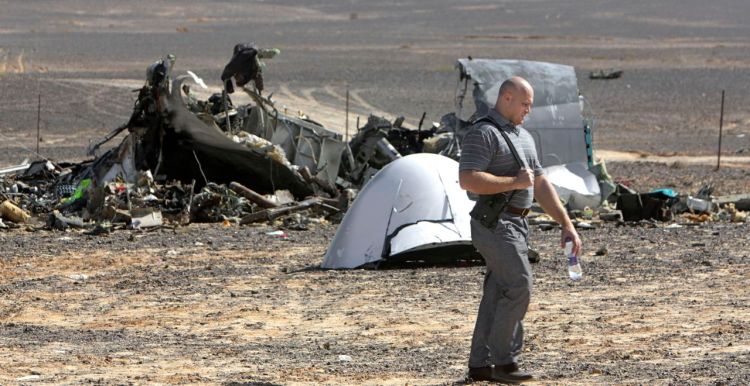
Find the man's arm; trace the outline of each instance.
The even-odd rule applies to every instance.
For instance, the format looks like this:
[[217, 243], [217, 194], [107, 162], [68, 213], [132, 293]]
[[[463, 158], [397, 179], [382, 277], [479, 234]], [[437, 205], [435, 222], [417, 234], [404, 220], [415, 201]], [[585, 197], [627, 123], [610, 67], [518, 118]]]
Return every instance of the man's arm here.
[[561, 203], [557, 194], [554, 188], [549, 182], [543, 174], [535, 178], [534, 183], [534, 194], [535, 198], [544, 211], [562, 226], [561, 239], [561, 247], [564, 247], [565, 240], [569, 239], [573, 241], [574, 245], [573, 251], [578, 255], [580, 255], [582, 244], [580, 238]]
[[528, 169], [521, 169], [517, 176], [496, 176], [490, 173], [474, 170], [465, 170], [459, 171], [459, 183], [462, 189], [466, 190], [473, 193], [482, 195], [495, 194], [513, 190], [526, 189], [534, 184], [534, 177], [532, 171]]

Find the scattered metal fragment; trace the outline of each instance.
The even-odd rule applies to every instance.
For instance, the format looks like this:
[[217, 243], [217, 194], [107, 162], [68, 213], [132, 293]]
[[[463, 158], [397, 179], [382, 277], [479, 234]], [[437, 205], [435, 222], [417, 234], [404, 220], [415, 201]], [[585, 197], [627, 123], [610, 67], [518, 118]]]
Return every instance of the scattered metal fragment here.
[[735, 195], [731, 195], [721, 196], [715, 197], [714, 202], [719, 205], [723, 206], [729, 204], [733, 204], [736, 210], [745, 211], [750, 211], [750, 194], [737, 194]]
[[256, 204], [264, 208], [274, 208], [279, 206], [276, 203], [267, 199], [261, 195], [250, 189], [236, 182], [231, 182], [229, 186], [232, 190], [246, 198]]
[[599, 218], [603, 221], [617, 222], [624, 221], [622, 211], [618, 210], [609, 210], [611, 211], [604, 212], [600, 212], [599, 214]]
[[21, 165], [12, 166], [0, 169], [0, 176], [11, 174], [13, 174], [24, 171], [29, 168], [30, 164], [29, 165], [28, 160], [27, 160], [20, 164]]
[[303, 210], [310, 208], [314, 206], [318, 206], [332, 212], [338, 212], [339, 209], [325, 203], [324, 203], [322, 198], [318, 197], [314, 197], [292, 205], [267, 209], [246, 215], [240, 220], [240, 224], [247, 224], [264, 221], [272, 221], [275, 219], [287, 214]]
[[592, 71], [588, 74], [590, 79], [603, 79], [607, 80], [612, 79], [617, 79], [621, 77], [623, 73], [623, 70], [617, 69], [602, 69], [598, 70]]
[[0, 217], [4, 218], [11, 221], [18, 223], [24, 223], [28, 221], [31, 216], [27, 212], [20, 208], [10, 200], [4, 200], [0, 206]]
[[136, 229], [148, 228], [161, 226], [163, 223], [162, 216], [161, 212], [152, 208], [138, 208], [131, 211], [131, 228]]
[[51, 229], [61, 230], [65, 230], [71, 228], [85, 228], [85, 223], [81, 218], [74, 216], [65, 216], [61, 214], [58, 210], [54, 210], [53, 212], [49, 214], [47, 222], [47, 226]]

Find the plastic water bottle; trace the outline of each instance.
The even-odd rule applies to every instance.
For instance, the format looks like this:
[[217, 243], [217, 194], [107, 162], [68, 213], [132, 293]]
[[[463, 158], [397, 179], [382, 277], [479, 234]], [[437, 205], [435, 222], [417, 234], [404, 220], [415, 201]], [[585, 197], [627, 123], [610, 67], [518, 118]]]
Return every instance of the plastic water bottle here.
[[573, 240], [566, 240], [564, 252], [567, 258], [568, 264], [568, 272], [571, 279], [575, 281], [582, 279], [583, 274], [582, 271], [579, 258], [573, 251]]

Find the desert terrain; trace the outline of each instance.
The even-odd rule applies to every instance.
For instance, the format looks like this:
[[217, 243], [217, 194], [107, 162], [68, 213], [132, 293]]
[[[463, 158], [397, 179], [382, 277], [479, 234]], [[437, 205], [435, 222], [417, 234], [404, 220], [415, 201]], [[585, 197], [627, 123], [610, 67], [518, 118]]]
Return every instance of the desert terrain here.
[[[640, 191], [668, 187], [689, 195], [711, 182], [717, 194], [750, 193], [750, 40], [750, 4], [742, 0], [634, 2], [602, 1], [401, 1], [375, 2], [353, 1], [208, 1], [0, 1], [0, 168], [34, 158], [38, 110], [41, 128], [40, 156], [62, 161], [83, 161], [87, 145], [127, 120], [148, 65], [168, 53], [176, 54], [178, 71], [193, 70], [217, 91], [220, 73], [235, 43], [250, 41], [283, 51], [264, 70], [267, 90], [278, 104], [303, 113], [335, 130], [344, 131], [346, 90], [351, 96], [350, 124], [371, 114], [405, 118], [414, 127], [424, 111], [431, 122], [454, 110], [458, 57], [540, 60], [574, 65], [589, 116], [595, 118], [594, 141], [612, 176]], [[285, 239], [266, 235], [280, 225], [252, 226], [197, 224], [148, 232], [123, 230], [99, 236], [21, 228], [0, 233], [0, 384], [463, 384], [470, 337], [481, 292], [483, 266], [410, 266], [384, 270], [325, 271], [318, 268], [337, 223], [324, 219], [306, 231], [287, 230]], [[750, 252], [749, 225], [722, 222], [693, 225], [680, 220], [681, 228], [658, 223], [618, 226], [608, 223], [584, 232], [584, 281], [575, 283], [567, 279], [557, 232], [532, 227], [532, 241], [543, 257], [535, 269], [535, 290], [526, 320], [527, 336], [522, 365], [537, 376], [538, 384], [688, 384], [737, 385], [750, 383]], [[722, 170], [715, 171], [721, 90], [726, 92]], [[590, 80], [589, 71], [620, 67], [624, 76], [614, 80]]]

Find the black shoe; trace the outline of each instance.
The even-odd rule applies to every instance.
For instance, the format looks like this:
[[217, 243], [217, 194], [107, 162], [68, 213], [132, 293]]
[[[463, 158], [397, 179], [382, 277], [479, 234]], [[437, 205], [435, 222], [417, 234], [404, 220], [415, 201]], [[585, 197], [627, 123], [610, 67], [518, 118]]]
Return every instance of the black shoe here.
[[487, 381], [491, 379], [493, 367], [489, 366], [483, 367], [469, 367], [469, 373], [468, 371], [467, 381], [470, 382], [483, 381]]
[[494, 366], [494, 375], [503, 378], [505, 382], [512, 383], [520, 383], [534, 379], [530, 373], [521, 371], [516, 363], [514, 362], [506, 365]]
[[472, 381], [485, 381], [510, 384], [517, 384], [528, 381], [533, 379], [532, 375], [528, 373], [520, 371], [516, 363], [510, 363], [512, 364], [502, 365], [491, 367], [490, 366], [474, 368], [469, 368], [468, 378]]

